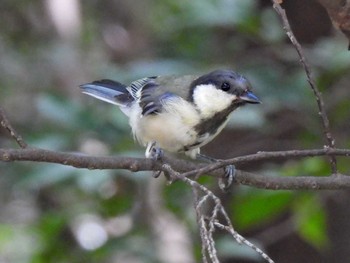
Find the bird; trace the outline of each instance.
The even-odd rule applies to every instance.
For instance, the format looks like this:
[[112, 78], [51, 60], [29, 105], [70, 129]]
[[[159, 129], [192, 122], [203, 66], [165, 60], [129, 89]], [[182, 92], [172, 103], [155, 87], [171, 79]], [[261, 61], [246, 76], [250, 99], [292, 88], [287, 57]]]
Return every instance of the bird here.
[[[193, 159], [205, 159], [213, 161], [217, 159], [200, 155], [200, 148], [213, 140], [223, 129], [226, 125], [232, 112], [243, 105], [261, 103], [260, 99], [252, 92], [252, 86], [246, 77], [230, 69], [218, 69], [202, 75], [166, 76], [157, 76], [141, 78], [126, 85], [114, 80], [104, 79], [91, 82], [79, 86], [82, 92], [103, 101], [119, 106], [120, 110], [128, 117], [134, 138], [142, 145], [146, 147], [145, 156], [155, 160], [160, 159], [164, 151], [175, 153], [183, 153]], [[233, 177], [235, 170], [232, 165], [225, 168], [225, 172], [228, 177]]]

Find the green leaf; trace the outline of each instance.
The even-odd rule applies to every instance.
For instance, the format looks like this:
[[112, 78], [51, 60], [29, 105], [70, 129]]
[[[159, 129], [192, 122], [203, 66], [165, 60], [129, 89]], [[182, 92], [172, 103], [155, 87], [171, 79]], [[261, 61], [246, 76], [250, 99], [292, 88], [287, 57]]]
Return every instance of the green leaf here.
[[234, 225], [238, 228], [242, 229], [246, 229], [255, 226], [272, 219], [275, 218], [287, 209], [291, 201], [293, 196], [293, 192], [281, 191], [255, 191], [250, 191], [243, 195], [240, 195], [234, 198], [232, 210], [234, 211]]
[[325, 211], [321, 205], [320, 200], [316, 196], [307, 194], [302, 196], [301, 200], [297, 200], [295, 207], [295, 213], [297, 224], [297, 230], [299, 235], [305, 240], [312, 245], [319, 249], [324, 248], [328, 243], [326, 217]]

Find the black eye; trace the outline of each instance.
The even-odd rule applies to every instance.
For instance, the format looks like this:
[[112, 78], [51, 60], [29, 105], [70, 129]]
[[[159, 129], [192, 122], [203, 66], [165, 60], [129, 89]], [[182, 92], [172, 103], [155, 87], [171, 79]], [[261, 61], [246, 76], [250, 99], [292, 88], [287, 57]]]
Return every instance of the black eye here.
[[224, 91], [228, 91], [231, 87], [229, 83], [225, 82], [223, 82], [221, 86], [221, 89]]

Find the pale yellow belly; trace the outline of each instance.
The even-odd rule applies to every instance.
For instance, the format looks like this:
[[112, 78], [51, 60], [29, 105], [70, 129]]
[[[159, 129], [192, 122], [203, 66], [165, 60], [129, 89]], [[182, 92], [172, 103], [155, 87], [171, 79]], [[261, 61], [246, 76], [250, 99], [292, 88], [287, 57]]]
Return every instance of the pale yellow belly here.
[[155, 141], [159, 147], [163, 149], [171, 152], [175, 152], [182, 151], [185, 146], [195, 143], [196, 139], [196, 133], [193, 129], [193, 127], [190, 127], [184, 123], [179, 117], [170, 116], [169, 114], [161, 114], [157, 115], [151, 115], [142, 117], [139, 123], [137, 131], [135, 131], [135, 135], [138, 140], [145, 146], [149, 142]]
[[141, 144], [145, 146], [150, 142], [156, 142], [159, 147], [167, 151], [174, 152], [183, 151], [185, 146], [191, 145], [196, 142], [196, 137], [197, 133], [194, 129], [195, 125], [199, 122], [199, 117], [198, 113], [189, 103], [182, 99], [178, 99], [167, 102], [164, 106], [163, 112], [159, 114], [153, 114], [145, 116], [141, 116], [141, 109], [135, 105], [130, 116], [130, 123], [135, 137]]

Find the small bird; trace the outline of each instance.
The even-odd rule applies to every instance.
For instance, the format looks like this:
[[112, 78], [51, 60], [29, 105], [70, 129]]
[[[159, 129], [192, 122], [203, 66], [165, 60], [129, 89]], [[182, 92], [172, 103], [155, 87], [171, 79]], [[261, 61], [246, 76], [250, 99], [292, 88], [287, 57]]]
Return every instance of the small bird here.
[[[220, 133], [227, 123], [229, 116], [235, 109], [248, 103], [255, 104], [261, 103], [258, 97], [252, 93], [249, 81], [241, 75], [231, 70], [216, 70], [201, 76], [186, 75], [181, 77], [173, 76], [146, 77], [135, 81], [128, 86], [112, 80], [104, 79], [81, 85], [82, 92], [96, 98], [119, 106], [123, 113], [129, 117], [129, 121], [134, 137], [141, 145], [146, 146], [145, 157], [156, 159], [161, 158], [162, 150], [172, 152], [182, 152], [194, 159], [204, 157], [200, 153], [200, 148], [210, 142]], [[234, 168], [231, 166], [226, 169], [228, 176], [233, 176]]]

